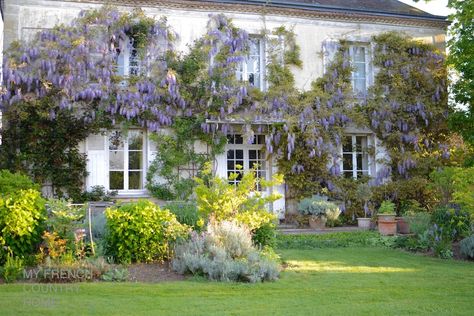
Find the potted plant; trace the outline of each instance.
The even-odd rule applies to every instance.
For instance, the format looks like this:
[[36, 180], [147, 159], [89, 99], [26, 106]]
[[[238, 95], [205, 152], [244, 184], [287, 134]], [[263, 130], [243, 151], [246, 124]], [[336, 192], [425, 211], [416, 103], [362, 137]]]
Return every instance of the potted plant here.
[[327, 219], [335, 220], [340, 215], [340, 211], [337, 205], [331, 202], [327, 201], [327, 197], [314, 195], [314, 197], [302, 199], [298, 205], [298, 211], [304, 215], [309, 216], [309, 226], [314, 229], [324, 229], [326, 225]]
[[385, 235], [395, 235], [397, 232], [397, 223], [395, 219], [396, 214], [395, 213], [395, 204], [390, 201], [383, 201], [378, 211], [378, 227], [380, 234]]
[[359, 200], [363, 202], [364, 208], [364, 217], [358, 217], [357, 220], [359, 229], [360, 228], [368, 230], [371, 228], [371, 219], [370, 217], [371, 213], [369, 207], [369, 202], [371, 198], [372, 192], [368, 184], [364, 183], [361, 183], [357, 188], [356, 195]]

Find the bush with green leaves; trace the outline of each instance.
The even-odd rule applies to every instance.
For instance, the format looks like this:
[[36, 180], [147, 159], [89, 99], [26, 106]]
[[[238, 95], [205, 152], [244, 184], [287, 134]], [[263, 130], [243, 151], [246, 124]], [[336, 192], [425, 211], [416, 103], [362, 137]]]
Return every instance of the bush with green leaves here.
[[18, 173], [12, 173], [7, 170], [0, 170], [0, 196], [2, 196], [14, 193], [20, 190], [29, 190], [27, 189], [39, 190], [40, 186], [32, 181], [28, 176]]
[[253, 245], [250, 232], [248, 228], [235, 222], [225, 221], [211, 221], [207, 227], [207, 231], [200, 234], [194, 232], [189, 240], [176, 246], [175, 253], [175, 257], [172, 263], [174, 270], [181, 274], [189, 273], [195, 275], [205, 276], [211, 280], [224, 281], [259, 282], [276, 280], [279, 275], [279, 265], [273, 252], [267, 248], [263, 251], [257, 250]]
[[[0, 247], [9, 250], [14, 257], [24, 258], [33, 253], [41, 239], [41, 235], [44, 227], [43, 225], [46, 218], [45, 204], [45, 200], [41, 197], [40, 192], [32, 189], [21, 190], [7, 196], [0, 197]], [[0, 264], [6, 261], [6, 251], [0, 252]]]
[[109, 282], [122, 282], [127, 281], [129, 276], [129, 272], [128, 269], [124, 268], [113, 268], [101, 275], [101, 279], [104, 281]]
[[86, 214], [86, 210], [85, 207], [78, 207], [71, 205], [71, 202], [63, 199], [48, 199], [46, 206], [48, 214], [48, 218], [46, 222], [48, 229], [52, 232], [56, 232], [60, 238], [71, 240], [74, 238], [74, 230], [78, 228], [81, 220], [83, 220]]
[[407, 220], [409, 224], [411, 232], [418, 236], [430, 229], [431, 225], [431, 214], [430, 214], [426, 212], [420, 212], [422, 213], [417, 213], [411, 214], [407, 216]]
[[439, 206], [441, 207], [436, 208], [432, 214], [432, 222], [434, 223], [441, 229], [444, 236], [451, 239], [451, 240], [456, 241], [468, 236], [472, 234], [471, 225], [471, 217], [469, 212], [444, 206]]
[[117, 195], [117, 191], [106, 191], [105, 187], [97, 185], [98, 186], [92, 186], [92, 187], [89, 191], [85, 191], [81, 193], [80, 201], [76, 201], [79, 202], [83, 202], [100, 201], [109, 202]]
[[8, 256], [5, 264], [4, 267], [0, 267], [0, 275], [4, 280], [7, 283], [11, 283], [21, 278], [24, 270], [23, 260], [17, 257], [13, 257], [14, 256]]
[[394, 214], [395, 212], [395, 205], [393, 202], [386, 200], [385, 202], [384, 200], [378, 210], [378, 214]]
[[460, 241], [460, 251], [463, 256], [470, 259], [474, 259], [474, 235], [469, 236], [471, 237], [467, 237]]
[[114, 256], [118, 262], [124, 263], [137, 262], [149, 262], [165, 260], [171, 258], [173, 246], [174, 242], [179, 239], [186, 238], [189, 232], [189, 227], [178, 222], [175, 215], [168, 211], [161, 208], [149, 200], [140, 200], [136, 202], [124, 204], [120, 206], [108, 208], [105, 212], [107, 220], [107, 247], [106, 252], [110, 255]]
[[314, 195], [314, 196], [310, 198], [306, 198], [300, 201], [298, 205], [298, 210], [301, 214], [306, 215], [317, 217], [324, 217], [330, 220], [335, 221], [338, 217], [340, 213], [339, 207], [335, 203], [327, 201], [327, 197], [323, 196]]
[[177, 220], [181, 223], [189, 226], [193, 228], [193, 230], [197, 230], [201, 229], [200, 219], [197, 206], [194, 202], [180, 201], [175, 201], [171, 202], [168, 202], [163, 208], [167, 209], [176, 216]]
[[463, 168], [447, 167], [441, 170], [432, 172], [430, 175], [431, 182], [431, 186], [437, 193], [439, 203], [444, 206], [454, 203], [460, 206], [462, 210], [469, 212], [474, 218], [474, 167], [468, 168]]
[[[276, 229], [275, 222], [277, 217], [273, 214], [268, 212], [266, 206], [281, 197], [279, 193], [265, 194], [263, 190], [259, 191], [257, 187], [264, 189], [268, 187], [282, 183], [283, 180], [281, 175], [274, 175], [273, 179], [269, 181], [262, 179], [257, 179], [253, 171], [245, 172], [240, 180], [238, 185], [229, 184], [229, 180], [218, 177], [210, 177], [211, 171], [210, 165], [206, 163], [206, 167], [203, 173], [203, 178], [197, 179], [196, 193], [199, 216], [206, 221], [213, 219], [217, 221], [228, 220], [234, 220], [247, 226], [254, 236], [261, 227], [266, 226], [257, 234], [261, 235], [253, 241], [262, 246], [269, 245], [272, 241], [272, 235]], [[230, 176], [230, 181], [237, 178], [238, 174], [235, 173]]]

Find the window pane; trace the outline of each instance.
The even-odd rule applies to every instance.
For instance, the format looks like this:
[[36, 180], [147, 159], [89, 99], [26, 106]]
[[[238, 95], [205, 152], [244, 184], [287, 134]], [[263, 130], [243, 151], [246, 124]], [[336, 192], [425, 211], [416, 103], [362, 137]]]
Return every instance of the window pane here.
[[353, 54], [354, 62], [361, 62], [365, 63], [365, 47], [360, 46], [357, 46], [353, 47]]
[[355, 70], [354, 77], [357, 78], [361, 79], [365, 79], [366, 75], [366, 71], [365, 64], [357, 63], [354, 66]]
[[143, 147], [143, 131], [133, 130], [135, 131], [130, 131], [128, 132], [128, 136], [129, 150], [141, 150]]
[[257, 159], [257, 150], [249, 150], [249, 159], [254, 159], [252, 160]]
[[364, 79], [354, 79], [353, 82], [353, 86], [354, 92], [359, 93], [365, 92], [366, 90], [366, 80]]
[[244, 167], [244, 161], [242, 160], [236, 160], [235, 163], [235, 168], [240, 170], [241, 169]]
[[124, 173], [121, 171], [110, 171], [109, 175], [110, 181], [109, 186], [111, 190], [123, 190], [124, 188]]
[[352, 137], [350, 136], [346, 136], [345, 138], [344, 136], [343, 151], [344, 152], [352, 152]]
[[235, 136], [234, 140], [235, 138], [234, 144], [243, 144], [243, 139], [242, 135], [235, 135]]
[[350, 171], [348, 170], [353, 170], [353, 167], [352, 154], [344, 154], [343, 157], [343, 170]]
[[130, 151], [129, 154], [129, 169], [134, 170], [141, 170], [142, 168], [142, 162], [143, 160], [141, 151]]
[[110, 151], [109, 156], [109, 169], [112, 170], [123, 170], [124, 168], [124, 152], [122, 151]]
[[227, 138], [228, 144], [234, 144], [234, 135], [227, 135]]
[[243, 150], [237, 150], [235, 151], [236, 157], [236, 159], [243, 159]]
[[131, 190], [142, 189], [142, 172], [140, 171], [130, 171], [129, 174], [129, 189]]
[[265, 135], [259, 135], [255, 136], [257, 137], [257, 144], [261, 145], [265, 144]]
[[357, 154], [357, 170], [362, 170], [363, 168], [363, 155], [361, 154]]
[[228, 150], [227, 154], [227, 158], [230, 159], [234, 159], [234, 150]]
[[112, 150], [123, 150], [124, 146], [124, 143], [122, 137], [122, 133], [119, 131], [113, 131], [109, 136], [109, 149]]

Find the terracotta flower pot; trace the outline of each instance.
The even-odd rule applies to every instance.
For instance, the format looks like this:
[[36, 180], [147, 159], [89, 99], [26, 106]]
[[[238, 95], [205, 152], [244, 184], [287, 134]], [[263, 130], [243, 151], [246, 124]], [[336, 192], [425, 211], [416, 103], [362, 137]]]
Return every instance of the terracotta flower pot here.
[[324, 229], [326, 225], [327, 219], [324, 217], [315, 217], [311, 216], [309, 219], [309, 226], [313, 229]]
[[397, 229], [398, 233], [403, 234], [409, 234], [410, 232], [409, 224], [408, 224], [407, 220], [403, 217], [396, 217], [397, 225]]
[[371, 218], [357, 218], [358, 223], [358, 227], [367, 230], [369, 230], [371, 225]]
[[379, 222], [380, 220], [385, 221], [394, 221], [395, 219], [396, 214], [377, 214]]
[[378, 224], [378, 229], [380, 234], [383, 235], [395, 235], [397, 232], [397, 221], [393, 220], [393, 221], [388, 220], [388, 221], [379, 219]]

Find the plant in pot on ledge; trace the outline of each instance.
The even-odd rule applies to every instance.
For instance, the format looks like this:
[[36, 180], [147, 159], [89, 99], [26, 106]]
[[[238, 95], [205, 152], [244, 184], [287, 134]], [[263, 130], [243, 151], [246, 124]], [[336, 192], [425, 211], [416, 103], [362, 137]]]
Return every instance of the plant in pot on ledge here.
[[371, 198], [372, 193], [371, 189], [369, 185], [365, 183], [360, 183], [357, 188], [356, 195], [359, 200], [363, 202], [364, 208], [364, 217], [358, 217], [357, 219], [358, 223], [358, 227], [367, 230], [371, 228], [371, 212], [369, 206], [369, 202]]
[[309, 216], [309, 226], [313, 229], [324, 229], [326, 225], [328, 219], [333, 221], [337, 219], [340, 213], [340, 211], [337, 205], [331, 202], [327, 201], [327, 197], [315, 195], [310, 198], [306, 198], [300, 201], [298, 205], [298, 210], [302, 215]]
[[383, 201], [377, 213], [378, 217], [378, 229], [381, 235], [395, 235], [397, 232], [397, 223], [395, 219], [396, 214], [395, 213], [395, 204], [390, 201]]

